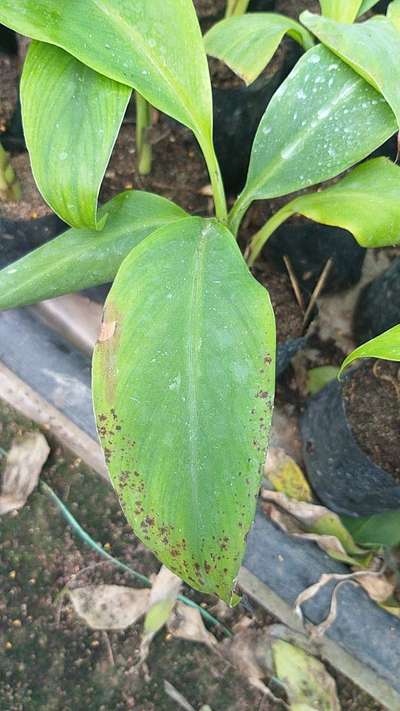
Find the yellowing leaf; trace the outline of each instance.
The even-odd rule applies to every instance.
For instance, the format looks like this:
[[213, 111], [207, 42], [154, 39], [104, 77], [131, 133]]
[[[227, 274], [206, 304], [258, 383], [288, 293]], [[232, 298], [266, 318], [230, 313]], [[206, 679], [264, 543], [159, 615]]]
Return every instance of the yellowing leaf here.
[[285, 686], [292, 708], [313, 710], [318, 711], [340, 711], [340, 706], [336, 690], [336, 684], [321, 662], [297, 647], [282, 640], [276, 640], [272, 646], [272, 650], [276, 675]]
[[270, 447], [268, 451], [266, 463], [264, 469], [264, 473], [273, 485], [276, 491], [281, 492], [298, 501], [312, 501], [312, 494], [311, 489], [302, 471], [295, 461], [281, 448]]

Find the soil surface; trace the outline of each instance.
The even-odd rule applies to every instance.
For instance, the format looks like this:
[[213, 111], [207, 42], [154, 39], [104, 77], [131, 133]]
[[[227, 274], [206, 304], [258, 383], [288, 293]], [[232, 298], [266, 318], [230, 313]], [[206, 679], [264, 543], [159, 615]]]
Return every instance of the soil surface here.
[[[164, 693], [164, 680], [169, 681], [197, 708], [208, 702], [214, 711], [248, 711], [259, 708], [262, 698], [225, 660], [198, 643], [173, 639], [163, 631], [153, 641], [147, 662], [148, 674], [136, 668], [142, 629], [140, 622], [122, 632], [92, 631], [81, 621], [61, 593], [66, 585], [72, 588], [87, 584], [115, 584], [138, 587], [137, 582], [108, 563], [99, 565], [101, 559], [73, 533], [47, 495], [36, 490], [20, 512], [7, 514], [1, 519], [0, 540], [0, 564], [2, 569], [0, 587], [0, 708], [4, 711], [120, 711], [176, 711], [177, 704]], [[158, 571], [159, 563], [132, 534], [122, 514], [114, 492], [97, 476], [59, 449], [55, 448], [42, 474], [43, 479], [54, 489], [88, 533], [116, 557], [122, 559], [133, 569], [148, 576]], [[0, 404], [0, 445], [3, 456], [14, 437], [36, 427], [17, 416], [6, 406]], [[250, 614], [256, 628], [272, 620], [259, 609]], [[243, 613], [243, 609], [226, 612], [225, 625], [231, 626]], [[200, 596], [203, 606], [212, 607], [217, 602], [214, 598]], [[278, 711], [281, 707], [265, 703], [263, 711]]]
[[[105, 562], [72, 531], [56, 506], [40, 488], [29, 499], [22, 510], [2, 516], [0, 532], [0, 708], [5, 711], [88, 711], [177, 711], [178, 705], [164, 692], [164, 680], [169, 681], [197, 709], [208, 703], [213, 711], [281, 711], [282, 706], [265, 698], [222, 656], [197, 643], [173, 638], [163, 630], [152, 641], [146, 669], [136, 668], [142, 629], [140, 622], [121, 632], [93, 631], [77, 616], [63, 590], [89, 584], [113, 584], [139, 587], [134, 579]], [[133, 535], [125, 521], [114, 493], [106, 483], [50, 440], [52, 451], [41, 477], [50, 485], [90, 536], [114, 556], [148, 577], [159, 569], [159, 563]], [[252, 631], [260, 630], [276, 621], [250, 600], [231, 611], [210, 596], [202, 596], [186, 588], [185, 593], [217, 615], [232, 630], [247, 617]], [[6, 454], [14, 437], [37, 428], [0, 401], [0, 475]], [[383, 711], [382, 707], [340, 675], [330, 670], [336, 678], [342, 711]], [[218, 640], [222, 640], [222, 633], [210, 627]]]
[[36, 186], [31, 170], [29, 157], [27, 153], [22, 153], [19, 155], [12, 157], [11, 162], [22, 189], [22, 199], [17, 202], [10, 202], [0, 201], [0, 217], [16, 220], [31, 220], [39, 218], [52, 213], [51, 209], [43, 199]]
[[6, 126], [12, 115], [17, 99], [18, 59], [14, 56], [10, 56], [0, 52], [0, 134], [5, 131]]
[[209, 179], [205, 163], [192, 133], [164, 115], [154, 112], [154, 124], [149, 132], [149, 139], [153, 148], [153, 163], [151, 173], [147, 176], [140, 175], [136, 168], [135, 127], [129, 112], [122, 127], [109, 165], [107, 169], [100, 197], [103, 203], [123, 190], [135, 188], [157, 193], [172, 200], [192, 214], [210, 215], [214, 212], [209, 188]]
[[345, 383], [343, 388], [347, 414], [351, 428], [360, 447], [376, 464], [394, 476], [400, 484], [400, 363], [372, 360], [354, 371]]

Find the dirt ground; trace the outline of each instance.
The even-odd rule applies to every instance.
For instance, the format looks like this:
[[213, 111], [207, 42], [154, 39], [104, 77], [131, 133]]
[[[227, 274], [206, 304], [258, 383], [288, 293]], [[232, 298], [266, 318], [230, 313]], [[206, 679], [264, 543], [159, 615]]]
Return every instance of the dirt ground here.
[[[174, 639], [164, 631], [160, 632], [151, 645], [147, 673], [136, 668], [142, 627], [139, 623], [122, 632], [93, 631], [79, 619], [62, 592], [66, 586], [72, 588], [87, 584], [115, 584], [137, 587], [136, 580], [105, 562], [73, 533], [52, 501], [40, 490], [35, 490], [22, 510], [2, 516], [0, 534], [0, 708], [4, 711], [123, 711], [175, 711], [179, 706], [164, 692], [164, 680], [169, 681], [197, 710], [207, 703], [213, 711], [280, 711], [283, 705], [268, 700], [222, 656], [198, 643]], [[125, 522], [113, 491], [96, 475], [57, 447], [45, 430], [53, 449], [41, 477], [54, 489], [86, 531], [116, 557], [147, 577], [158, 571], [159, 563], [134, 536]], [[5, 456], [14, 437], [37, 428], [0, 401], [0, 462], [4, 465]], [[382, 707], [341, 677], [337, 676], [338, 689], [343, 711], [383, 711]], [[237, 608], [224, 611], [224, 624], [231, 628], [245, 617], [251, 618], [251, 629], [259, 630], [275, 620], [249, 600]], [[188, 589], [184, 592], [212, 611], [216, 602], [214, 598], [197, 595]], [[219, 630], [209, 627], [220, 641], [223, 636]]]

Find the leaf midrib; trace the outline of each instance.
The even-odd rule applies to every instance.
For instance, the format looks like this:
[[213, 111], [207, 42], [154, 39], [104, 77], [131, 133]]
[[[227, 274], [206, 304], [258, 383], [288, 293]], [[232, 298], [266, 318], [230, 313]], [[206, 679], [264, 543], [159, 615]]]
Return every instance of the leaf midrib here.
[[[198, 371], [200, 358], [202, 317], [201, 308], [205, 269], [205, 255], [208, 242], [206, 228], [202, 229], [198, 238], [194, 253], [192, 271], [193, 277], [188, 306], [189, 311], [187, 344], [188, 409], [189, 463], [194, 510], [198, 513], [200, 521], [202, 516], [202, 511], [200, 506], [198, 485], [199, 481], [199, 448], [198, 444], [199, 428], [199, 417], [198, 402], [199, 398], [198, 387]], [[198, 534], [195, 539], [199, 540]]]
[[[361, 76], [355, 80], [346, 92], [343, 89], [336, 101], [330, 101], [329, 110], [322, 119], [318, 119], [318, 111], [316, 117], [319, 127], [329, 117], [332, 115], [333, 111], [351, 96], [357, 86], [365, 81]], [[258, 190], [266, 180], [271, 178], [280, 166], [283, 160], [280, 156], [281, 150], [280, 148], [279, 155], [270, 163], [271, 169], [267, 172], [262, 174], [262, 177], [254, 183], [251, 191], [244, 191], [255, 196], [258, 194]], [[311, 123], [298, 133], [296, 138], [284, 147], [284, 151], [290, 149], [290, 147], [298, 145], [301, 143], [303, 147], [309, 136], [312, 135], [317, 127], [312, 128]], [[269, 197], [268, 195], [264, 195], [258, 199], [264, 199]]]

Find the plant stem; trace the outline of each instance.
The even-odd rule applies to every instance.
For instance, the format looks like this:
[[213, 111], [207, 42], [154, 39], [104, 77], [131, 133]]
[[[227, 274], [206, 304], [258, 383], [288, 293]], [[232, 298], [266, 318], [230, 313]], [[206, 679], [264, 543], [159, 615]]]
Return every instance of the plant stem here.
[[152, 125], [152, 107], [140, 93], [135, 92], [136, 106], [136, 140], [137, 162], [138, 172], [142, 175], [147, 175], [150, 173], [152, 164], [152, 147], [149, 141], [149, 130]]
[[228, 0], [226, 9], [225, 18], [233, 16], [243, 15], [247, 10], [249, 4], [249, 0]]
[[228, 220], [228, 225], [233, 235], [236, 237], [242, 220], [247, 210], [250, 206], [252, 201], [248, 201], [247, 199], [243, 199], [241, 195], [239, 195], [230, 212]]
[[252, 267], [265, 244], [274, 231], [287, 219], [293, 214], [293, 211], [289, 204], [284, 206], [268, 220], [264, 226], [252, 237], [249, 249], [247, 260], [249, 267]]
[[228, 217], [225, 191], [219, 164], [214, 149], [212, 138], [205, 143], [201, 141], [200, 137], [198, 136], [199, 143], [206, 161], [207, 166], [211, 182], [214, 200], [216, 216], [219, 221], [225, 224], [228, 222]]
[[14, 201], [16, 202], [20, 200], [22, 196], [21, 187], [10, 161], [9, 156], [0, 143], [0, 198], [4, 200]]
[[[41, 480], [40, 487], [55, 503], [68, 523], [82, 540], [103, 557], [109, 560], [112, 564], [133, 576], [147, 587], [151, 587], [152, 584], [149, 578], [134, 570], [124, 563], [110, 555], [101, 545], [94, 541], [86, 531], [82, 527], [50, 486]], [[176, 598], [188, 606], [198, 609], [203, 618], [214, 625], [218, 625], [227, 637], [232, 637], [231, 631], [223, 625], [220, 621], [199, 605], [184, 595], [179, 594]]]

